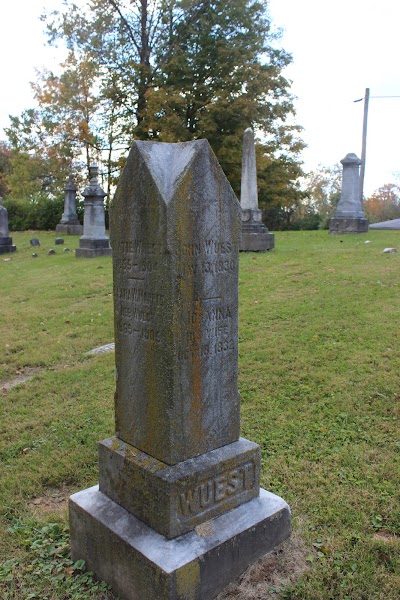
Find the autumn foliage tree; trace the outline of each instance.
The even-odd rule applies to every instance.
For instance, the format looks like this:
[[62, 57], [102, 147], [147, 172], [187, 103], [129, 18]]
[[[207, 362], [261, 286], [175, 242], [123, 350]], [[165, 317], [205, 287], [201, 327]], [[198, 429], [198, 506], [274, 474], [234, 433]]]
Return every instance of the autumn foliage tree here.
[[364, 209], [368, 218], [371, 223], [375, 223], [388, 220], [400, 218], [400, 186], [392, 183], [389, 183], [379, 188], [368, 198], [364, 202]]
[[295, 124], [293, 100], [289, 82], [283, 75], [283, 70], [291, 61], [291, 56], [280, 47], [278, 33], [273, 30], [266, 1], [238, 0], [231, 2], [216, 0], [91, 0], [79, 7], [71, 0], [66, 0], [64, 10], [44, 16], [50, 43], [64, 42], [69, 54], [59, 77], [48, 71], [39, 75], [34, 87], [38, 107], [32, 116], [32, 127], [22, 118], [14, 117], [8, 132], [11, 145], [30, 152], [41, 152], [39, 145], [46, 147], [49, 158], [55, 153], [64, 164], [78, 164], [81, 151], [85, 152], [85, 163], [93, 158], [100, 159], [109, 185], [115, 183], [123, 160], [134, 138], [173, 142], [204, 138], [208, 139], [237, 194], [240, 190], [242, 133], [250, 125], [258, 136], [258, 167], [260, 179], [260, 202], [265, 206], [283, 201], [290, 208], [302, 198], [297, 181], [302, 172], [300, 154], [304, 145], [299, 137], [300, 128]]

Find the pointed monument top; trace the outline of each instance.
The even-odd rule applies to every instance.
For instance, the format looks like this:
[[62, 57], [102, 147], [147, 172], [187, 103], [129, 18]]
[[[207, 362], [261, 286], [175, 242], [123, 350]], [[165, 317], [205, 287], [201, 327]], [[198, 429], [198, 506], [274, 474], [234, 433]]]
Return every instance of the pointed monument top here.
[[178, 182], [181, 178], [186, 170], [197, 150], [198, 146], [208, 142], [205, 140], [198, 140], [193, 142], [173, 143], [151, 142], [136, 141], [136, 144], [154, 180], [161, 195], [168, 204], [172, 198]]

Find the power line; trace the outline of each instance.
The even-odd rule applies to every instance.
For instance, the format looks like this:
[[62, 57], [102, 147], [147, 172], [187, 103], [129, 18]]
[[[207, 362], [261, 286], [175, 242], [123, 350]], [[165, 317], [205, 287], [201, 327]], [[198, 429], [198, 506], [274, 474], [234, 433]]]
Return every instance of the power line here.
[[[370, 99], [385, 98], [400, 98], [400, 96], [370, 96]], [[353, 101], [354, 103], [359, 102], [364, 100], [364, 97]]]

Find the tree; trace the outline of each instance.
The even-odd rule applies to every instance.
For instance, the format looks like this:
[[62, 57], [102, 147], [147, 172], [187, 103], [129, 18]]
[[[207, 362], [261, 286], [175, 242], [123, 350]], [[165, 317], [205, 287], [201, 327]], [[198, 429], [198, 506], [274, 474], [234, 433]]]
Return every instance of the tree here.
[[4, 198], [9, 191], [8, 177], [10, 174], [12, 169], [11, 164], [11, 160], [12, 154], [11, 150], [6, 142], [0, 141], [0, 196]]
[[332, 215], [340, 198], [342, 182], [342, 166], [338, 163], [332, 167], [319, 165], [316, 170], [308, 174], [305, 181], [305, 191], [310, 203], [310, 207], [318, 213], [322, 228], [327, 226], [329, 219]]
[[368, 218], [371, 223], [400, 218], [400, 186], [390, 183], [384, 185], [374, 192], [369, 199], [364, 200], [364, 209]]
[[[72, 0], [66, 0], [64, 10], [45, 16], [50, 44], [62, 39], [70, 53], [60, 77], [45, 72], [34, 88], [39, 106], [35, 116], [42, 130], [42, 141], [71, 162], [76, 161], [78, 149], [84, 147], [87, 155], [101, 155], [109, 186], [115, 181], [115, 174], [133, 138], [166, 141], [184, 141], [204, 137], [208, 139], [237, 194], [240, 190], [242, 133], [247, 127], [252, 126], [259, 135], [260, 174], [262, 182], [262, 202], [266, 205], [283, 198], [288, 206], [301, 200], [296, 178], [302, 174], [300, 153], [304, 145], [298, 136], [300, 128], [294, 124], [294, 108], [289, 83], [281, 73], [291, 60], [291, 56], [279, 47], [279, 34], [273, 31], [265, 2], [242, 0], [231, 2], [216, 0], [93, 0], [78, 8]], [[272, 169], [279, 173], [279, 186], [274, 190], [267, 175]]]

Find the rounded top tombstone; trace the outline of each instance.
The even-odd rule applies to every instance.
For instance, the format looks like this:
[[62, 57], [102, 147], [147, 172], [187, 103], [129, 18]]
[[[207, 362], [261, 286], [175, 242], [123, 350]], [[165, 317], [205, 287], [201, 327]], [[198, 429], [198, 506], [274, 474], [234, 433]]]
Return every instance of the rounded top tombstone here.
[[340, 161], [342, 165], [358, 165], [358, 166], [362, 164], [362, 162], [357, 156], [355, 153], [349, 153]]

